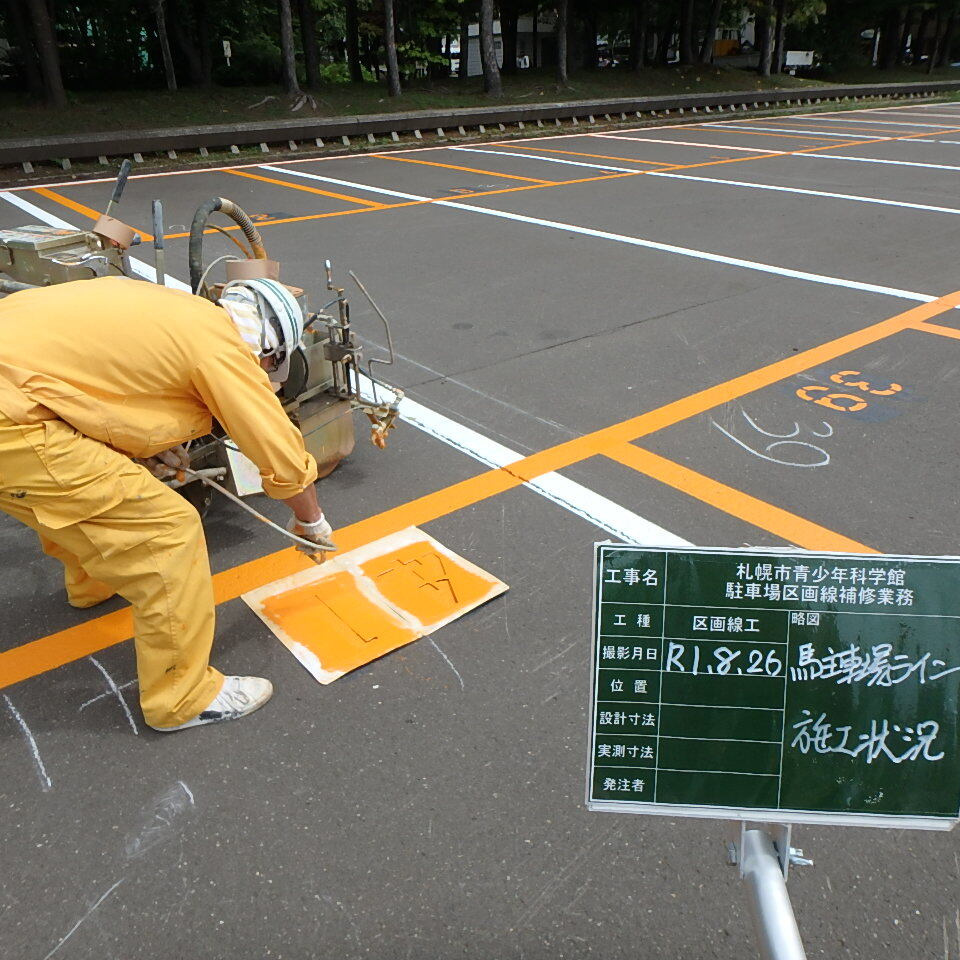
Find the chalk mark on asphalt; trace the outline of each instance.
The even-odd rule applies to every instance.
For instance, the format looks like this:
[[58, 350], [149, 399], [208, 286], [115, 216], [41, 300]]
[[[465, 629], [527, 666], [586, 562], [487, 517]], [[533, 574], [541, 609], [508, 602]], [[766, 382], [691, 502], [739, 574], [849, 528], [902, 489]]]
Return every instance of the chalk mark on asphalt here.
[[[82, 703], [78, 709], [78, 712], [81, 712], [89, 706], [112, 695], [112, 691], [108, 690]], [[119, 685], [118, 689], [122, 691], [138, 684], [138, 680], [133, 680]]]
[[8, 696], [4, 693], [3, 697], [11, 714], [23, 733], [35, 763], [41, 783], [41, 787], [44, 792], [49, 791], [52, 787], [52, 782], [40, 755], [37, 743], [28, 725]]
[[77, 922], [71, 929], [54, 947], [42, 960], [48, 960], [58, 952], [60, 948], [99, 907], [113, 892], [117, 887], [123, 883], [125, 878], [121, 878], [109, 888]]
[[464, 690], [464, 680], [454, 664], [436, 642], [432, 637], [428, 637], [429, 642], [440, 655], [456, 676], [459, 682], [461, 690]]
[[109, 693], [116, 697], [135, 735], [139, 735], [139, 730], [129, 707], [120, 689], [112, 677], [103, 665], [93, 656], [87, 657], [103, 676], [109, 687]]

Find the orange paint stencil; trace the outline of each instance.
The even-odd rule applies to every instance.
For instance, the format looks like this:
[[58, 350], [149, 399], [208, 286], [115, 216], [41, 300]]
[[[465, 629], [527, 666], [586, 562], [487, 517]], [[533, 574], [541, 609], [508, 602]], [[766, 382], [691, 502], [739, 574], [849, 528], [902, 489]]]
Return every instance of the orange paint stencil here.
[[507, 590], [507, 585], [459, 556], [413, 526], [304, 571], [241, 595], [247, 604], [318, 681], [325, 684], [389, 652], [430, 633]]

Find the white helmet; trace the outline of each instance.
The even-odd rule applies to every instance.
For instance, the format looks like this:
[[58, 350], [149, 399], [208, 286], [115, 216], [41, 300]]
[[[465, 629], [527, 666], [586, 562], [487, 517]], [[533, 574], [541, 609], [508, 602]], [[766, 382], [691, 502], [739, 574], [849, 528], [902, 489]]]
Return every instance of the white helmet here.
[[304, 329], [304, 319], [303, 312], [297, 300], [285, 286], [276, 280], [264, 278], [229, 281], [225, 286], [220, 299], [230, 299], [229, 294], [233, 291], [240, 293], [243, 300], [253, 301], [256, 305], [262, 324], [259, 356], [274, 356], [277, 361], [277, 368], [269, 374], [272, 382], [283, 383], [289, 377], [290, 357], [300, 344]]

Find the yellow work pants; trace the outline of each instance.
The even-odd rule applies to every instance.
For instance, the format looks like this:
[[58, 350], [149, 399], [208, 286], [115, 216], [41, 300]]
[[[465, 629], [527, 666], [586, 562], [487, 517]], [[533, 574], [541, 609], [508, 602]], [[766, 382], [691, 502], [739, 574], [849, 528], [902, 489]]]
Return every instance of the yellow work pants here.
[[199, 516], [192, 506], [139, 465], [100, 442], [84, 436], [59, 419], [20, 426], [0, 415], [0, 509], [38, 531], [45, 552], [63, 562], [68, 597], [73, 605], [84, 607], [118, 593], [133, 606], [135, 643], [141, 707], [148, 725], [175, 726], [198, 715], [215, 698], [222, 684], [222, 675], [208, 665], [214, 630], [214, 599], [205, 542]]

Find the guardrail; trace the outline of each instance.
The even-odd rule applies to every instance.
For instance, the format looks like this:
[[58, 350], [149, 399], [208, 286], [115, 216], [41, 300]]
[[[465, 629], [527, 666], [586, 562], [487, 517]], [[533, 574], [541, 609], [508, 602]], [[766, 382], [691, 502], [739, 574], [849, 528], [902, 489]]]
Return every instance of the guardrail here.
[[397, 141], [405, 134], [421, 140], [423, 131], [465, 136], [469, 128], [484, 133], [489, 126], [504, 131], [509, 124], [523, 130], [528, 123], [536, 125], [589, 122], [637, 119], [705, 112], [811, 105], [831, 101], [932, 97], [960, 90], [960, 80], [924, 83], [853, 85], [579, 101], [454, 109], [423, 113], [396, 113], [322, 119], [311, 118], [174, 128], [132, 130], [30, 139], [0, 139], [0, 164], [20, 164], [30, 173], [34, 162], [55, 162], [68, 170], [72, 161], [98, 158], [104, 165], [112, 157], [133, 157], [138, 163], [146, 153], [163, 153], [176, 160], [177, 151], [194, 150], [205, 156], [210, 150], [228, 149], [237, 154], [241, 146], [259, 145], [265, 153], [277, 146], [297, 150], [306, 143], [311, 150], [336, 140], [349, 147], [354, 137], [374, 142], [381, 136]]

